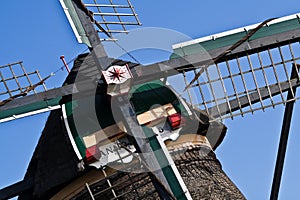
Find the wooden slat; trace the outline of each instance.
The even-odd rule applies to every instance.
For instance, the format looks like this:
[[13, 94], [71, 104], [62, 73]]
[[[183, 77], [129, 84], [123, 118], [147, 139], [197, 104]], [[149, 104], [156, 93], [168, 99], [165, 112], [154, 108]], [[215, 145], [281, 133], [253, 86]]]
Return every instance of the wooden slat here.
[[[249, 96], [252, 105], [256, 103], [261, 101], [260, 100], [264, 100], [270, 97], [269, 91], [271, 92], [272, 96], [275, 96], [281, 94], [281, 92], [285, 92], [289, 90], [290, 90], [290, 86], [295, 87], [296, 87], [300, 86], [300, 82], [296, 79], [292, 79], [289, 83], [289, 81], [283, 82], [280, 83], [280, 86], [276, 84], [270, 85], [269, 88], [265, 87], [259, 88], [259, 92], [257, 91], [250, 93]], [[247, 96], [246, 95], [241, 97], [240, 96], [239, 100], [241, 107], [242, 108], [246, 107], [250, 105], [250, 103]], [[229, 102], [231, 106], [231, 110], [233, 112], [239, 109], [240, 109], [239, 103], [238, 103], [237, 99], [234, 99], [230, 101]], [[229, 113], [230, 111], [229, 111], [227, 103], [226, 103], [219, 104], [219, 108], [220, 106], [222, 111], [221, 115], [223, 116]], [[212, 107], [208, 109], [210, 114], [215, 108], [216, 107]], [[218, 117], [218, 115], [215, 115], [211, 117]]]

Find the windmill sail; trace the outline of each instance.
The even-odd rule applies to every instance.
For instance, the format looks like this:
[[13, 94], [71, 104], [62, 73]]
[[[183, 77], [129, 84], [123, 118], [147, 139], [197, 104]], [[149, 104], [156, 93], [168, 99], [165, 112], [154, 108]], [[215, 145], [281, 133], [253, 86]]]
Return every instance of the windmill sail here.
[[76, 3], [81, 5], [84, 9], [92, 21], [96, 31], [99, 33], [101, 40], [114, 40], [113, 35], [115, 33], [129, 33], [127, 26], [137, 26], [141, 25], [141, 23], [136, 12], [135, 13], [134, 7], [129, 0], [118, 1], [119, 4], [115, 4], [112, 0], [106, 0], [99, 3], [95, 0], [91, 1], [87, 0], [82, 1], [60, 0], [60, 2], [63, 8], [71, 26], [76, 37], [78, 42], [87, 44], [89, 46], [91, 45], [86, 32], [78, 14], [75, 7]]
[[[46, 104], [48, 103], [44, 101], [43, 106], [36, 105], [36, 104], [31, 107], [23, 107], [15, 101], [26, 96], [38, 95], [36, 94], [47, 91], [45, 80], [51, 76], [46, 77], [46, 79], [42, 79], [39, 71], [27, 72], [22, 61], [11, 63], [6, 65], [0, 66], [0, 122], [2, 122], [19, 118], [52, 110], [58, 107], [51, 107], [54, 105], [52, 103]], [[18, 108], [11, 110], [5, 110], [5, 106], [11, 103], [16, 104]]]
[[[293, 87], [298, 85], [297, 80], [290, 78], [291, 71], [299, 59], [299, 51], [300, 27], [298, 19], [299, 14], [276, 19], [260, 30], [248, 40], [228, 55], [218, 63], [207, 68], [200, 79], [195, 83], [193, 89], [186, 90], [185, 97], [193, 106], [204, 110], [213, 116], [212, 120], [232, 117], [278, 105], [288, 101], [283, 93]], [[216, 57], [227, 49], [242, 37], [246, 35], [249, 30], [254, 28], [258, 25], [254, 25], [179, 44], [173, 46], [174, 52], [170, 60], [150, 65], [146, 67], [142, 66], [135, 66], [133, 72], [140, 71], [141, 77], [144, 81], [148, 78], [160, 78], [164, 76], [171, 76], [175, 74], [168, 74], [168, 69], [172, 68], [182, 73], [182, 77], [186, 80], [187, 85], [205, 62], [207, 62], [207, 58], [201, 50], [205, 49], [210, 54], [212, 58]], [[35, 104], [38, 105], [38, 110], [57, 105], [60, 97], [80, 91], [73, 88], [79, 88], [75, 85], [68, 85], [61, 88], [53, 89], [46, 92], [15, 99], [8, 104], [0, 107], [0, 120], [4, 121], [14, 119], [13, 115], [23, 114], [35, 111], [36, 108], [27, 106]], [[89, 90], [89, 88], [94, 88], [89, 81], [82, 83], [82, 90]], [[258, 96], [259, 102], [255, 104], [257, 98], [251, 100], [252, 96]], [[266, 91], [268, 95], [263, 95]], [[23, 109], [26, 105], [27, 109]]]
[[[295, 87], [299, 86], [299, 70], [297, 65], [300, 58], [300, 50], [299, 41], [300, 31], [299, 16], [297, 14], [274, 20], [262, 28], [247, 41], [236, 49], [225, 56], [216, 63], [202, 69], [195, 69], [187, 68], [181, 69], [188, 84], [200, 70], [204, 71], [198, 79], [187, 92], [187, 97], [193, 106], [206, 111], [211, 117], [211, 121], [252, 113], [257, 110], [261, 110], [291, 101], [299, 99], [299, 95], [295, 96], [293, 92], [293, 99], [287, 99], [285, 92], [290, 91]], [[211, 55], [213, 60], [216, 57], [258, 25], [254, 25], [219, 34], [179, 44], [173, 45], [174, 51], [173, 58], [179, 57], [193, 57], [205, 50]], [[198, 64], [199, 68], [204, 65]]]

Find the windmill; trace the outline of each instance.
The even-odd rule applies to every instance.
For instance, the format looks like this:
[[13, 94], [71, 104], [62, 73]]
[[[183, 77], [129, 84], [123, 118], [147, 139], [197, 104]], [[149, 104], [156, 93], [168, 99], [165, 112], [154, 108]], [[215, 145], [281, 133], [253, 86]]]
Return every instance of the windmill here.
[[[174, 46], [174, 53], [173, 57], [176, 61], [172, 60], [161, 63], [166, 66], [170, 66], [182, 75], [187, 84], [200, 72], [200, 78], [190, 86], [200, 91], [194, 91], [188, 86], [185, 91], [186, 91], [188, 102], [195, 110], [200, 109], [205, 111], [210, 116], [209, 121], [214, 122], [222, 118], [233, 117], [280, 104], [296, 99], [295, 93], [292, 89], [298, 85], [298, 79], [288, 74], [293, 70], [298, 72], [296, 60], [297, 60], [294, 41], [297, 41], [297, 22], [297, 16], [292, 16], [288, 18], [270, 22], [268, 27], [263, 27], [256, 33], [263, 32], [256, 38], [244, 42], [235, 49], [232, 49], [228, 55], [224, 55], [218, 59], [216, 65], [211, 66], [207, 60], [200, 60], [204, 57], [196, 54], [190, 54], [189, 50], [195, 41]], [[232, 34], [226, 34], [217, 35], [213, 38], [206, 38], [195, 43], [203, 43], [202, 46], [215, 47], [208, 50], [213, 59], [218, 57], [235, 44], [234, 38], [238, 35], [242, 37], [258, 26], [249, 27], [244, 30], [237, 30]], [[145, 82], [145, 74], [150, 73], [146, 78], [153, 79], [158, 79], [164, 76], [170, 76], [170, 68], [159, 68], [157, 63], [147, 67], [147, 68], [136, 66], [132, 70], [140, 70], [142, 75], [137, 81]], [[94, 37], [93, 40], [89, 38], [79, 38], [82, 40], [87, 40], [92, 51], [91, 57], [100, 63], [95, 66], [104, 66], [109, 62], [95, 34], [91, 33], [88, 37]], [[73, 92], [73, 85], [69, 85], [41, 95], [43, 101], [48, 98], [52, 100], [56, 97], [65, 96]], [[78, 91], [87, 91], [95, 88], [93, 84], [86, 83], [77, 85]], [[81, 15], [85, 16], [85, 20], [90, 20], [92, 14], [81, 7]], [[290, 30], [281, 32], [281, 26], [285, 26], [286, 22], [291, 23]], [[28, 102], [28, 98], [19, 98], [18, 108]], [[110, 31], [98, 27], [104, 27], [96, 23], [97, 28], [108, 36]], [[284, 47], [290, 49], [290, 56], [286, 59], [286, 54], [282, 52]], [[221, 93], [215, 94], [214, 84], [221, 86]], [[70, 3], [74, 6], [82, 6], [79, 1], [64, 1]], [[285, 98], [283, 93], [290, 90], [293, 98]], [[269, 55], [269, 64], [264, 64], [266, 57], [259, 54], [265, 54]], [[31, 102], [39, 102], [38, 96], [31, 96]], [[204, 99], [196, 101], [193, 98], [193, 93], [198, 93], [197, 97]], [[273, 58], [275, 53], [282, 60], [276, 62]], [[213, 77], [209, 74], [214, 70], [219, 77]], [[266, 72], [271, 72], [274, 77], [272, 83], [269, 79], [271, 75]], [[262, 79], [256, 79], [256, 73], [261, 73]], [[121, 66], [126, 63], [112, 66], [118, 66], [118, 70], [122, 70]], [[133, 129], [128, 121], [127, 129]], [[236, 84], [237, 78], [243, 84]], [[278, 74], [277, 70], [282, 70], [283, 74]], [[11, 108], [13, 108], [13, 101], [10, 101]], [[134, 64], [128, 62], [129, 68]], [[290, 37], [285, 37], [287, 33], [291, 34]], [[96, 46], [101, 48], [99, 49], [92, 49]], [[257, 59], [254, 65], [252, 59]], [[125, 67], [124, 72], [130, 72]], [[133, 73], [133, 78], [139, 75]], [[136, 145], [141, 146], [143, 141]], [[98, 68], [99, 71], [107, 69]], [[282, 98], [275, 99], [278, 95]], [[208, 88], [211, 92], [205, 92]], [[3, 105], [8, 107], [9, 103]], [[264, 35], [264, 28], [267, 33]], [[126, 104], [125, 108], [131, 105]], [[94, 28], [89, 26], [90, 30]], [[202, 52], [196, 52], [201, 55]], [[114, 87], [111, 91], [115, 91]], [[99, 84], [106, 84], [103, 82]]]

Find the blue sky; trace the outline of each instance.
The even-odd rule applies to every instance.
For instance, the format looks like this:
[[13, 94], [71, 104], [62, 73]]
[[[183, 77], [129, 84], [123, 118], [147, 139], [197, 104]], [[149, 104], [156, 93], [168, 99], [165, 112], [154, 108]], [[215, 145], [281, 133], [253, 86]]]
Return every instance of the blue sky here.
[[[28, 71], [38, 69], [44, 77], [62, 66], [60, 56], [65, 54], [66, 60], [71, 60], [87, 48], [77, 43], [58, 0], [46, 0], [42, 1], [32, 0], [30, 1], [6, 1], [1, 5], [0, 20], [1, 33], [0, 42], [0, 66], [9, 63], [22, 60]], [[255, 0], [248, 2], [238, 0], [220, 1], [201, 1], [197, 0], [185, 1], [158, 0], [146, 1], [131, 0], [136, 10], [144, 27], [158, 27], [171, 29], [182, 33], [192, 38], [197, 38], [232, 29], [260, 22], [272, 17], [280, 17], [300, 12], [300, 3], [296, 1], [262, 0]], [[265, 199], [269, 198], [279, 137], [281, 128], [284, 106], [279, 106], [275, 110], [267, 109], [265, 113], [260, 111], [252, 115], [248, 115], [225, 121], [228, 128], [227, 136], [216, 153], [223, 165], [223, 169], [242, 191], [248, 199]], [[0, 147], [2, 155], [2, 161], [0, 167], [0, 188], [21, 180], [23, 177], [48, 115], [48, 113], [38, 115], [0, 124]], [[280, 199], [300, 199], [298, 188], [300, 177], [300, 161], [298, 155], [300, 137], [297, 133], [300, 107], [297, 103], [295, 108], [281, 188]], [[59, 87], [66, 76], [67, 71], [60, 71], [46, 83], [49, 88]], [[153, 54], [153, 62], [156, 58]]]

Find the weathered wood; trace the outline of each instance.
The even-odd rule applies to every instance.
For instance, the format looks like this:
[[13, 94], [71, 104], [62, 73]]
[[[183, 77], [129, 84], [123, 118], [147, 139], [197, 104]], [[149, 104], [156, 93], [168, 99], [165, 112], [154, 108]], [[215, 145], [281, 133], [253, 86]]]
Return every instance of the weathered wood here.
[[[276, 84], [270, 85], [269, 88], [272, 96], [274, 96], [278, 95], [282, 92], [285, 92], [290, 90], [290, 84], [291, 82], [291, 87], [296, 87], [300, 86], [300, 83], [297, 78], [290, 80], [290, 82], [286, 81], [280, 83], [281, 89], [280, 91], [280, 87]], [[237, 99], [230, 100], [229, 103], [231, 108], [231, 112], [233, 112], [240, 109], [240, 105], [242, 109], [243, 108], [246, 107], [250, 105], [247, 95], [240, 97]], [[221, 113], [215, 113], [216, 107], [216, 106], [212, 107], [208, 109], [211, 116], [215, 117], [219, 117], [220, 115], [221, 114], [222, 116], [227, 114], [230, 113], [230, 109], [228, 108], [228, 104], [227, 102], [218, 105], [219, 109], [220, 109]], [[257, 91], [250, 93], [249, 96], [252, 105], [253, 104], [259, 102], [260, 100], [259, 92]], [[263, 100], [268, 99], [270, 96], [269, 91], [267, 87], [263, 87], [259, 89], [262, 101]]]
[[0, 199], [9, 199], [19, 195], [23, 192], [27, 190], [29, 190], [33, 188], [33, 183], [32, 179], [26, 179], [24, 180], [23, 180], [11, 185], [0, 190]]
[[[213, 59], [225, 50], [228, 49], [228, 46], [216, 49], [206, 52], [202, 52], [195, 54], [169, 60], [145, 66], [140, 65], [136, 65], [132, 70], [135, 75], [134, 84], [137, 84], [161, 78], [178, 74], [179, 71], [183, 69], [187, 71], [197, 68], [207, 62], [209, 58]], [[284, 45], [296, 41], [300, 40], [300, 29], [290, 31], [277, 34], [263, 38], [256, 39], [246, 42], [237, 48], [227, 56], [223, 58], [229, 60], [232, 58], [241, 57], [252, 52], [262, 51], [271, 48], [275, 45]], [[8, 109], [15, 108], [37, 102], [54, 98], [65, 96], [74, 93], [73, 88], [77, 87], [74, 85], [70, 85], [60, 88], [53, 89], [46, 92], [41, 93], [41, 95], [35, 96], [25, 97], [11, 101], [6, 105], [0, 107], [0, 111]], [[88, 85], [84, 88], [88, 91], [95, 88], [93, 87], [95, 86], [89, 87], [89, 84], [94, 84], [88, 81], [83, 83]], [[113, 63], [112, 58], [108, 62]], [[104, 83], [100, 79], [99, 84]], [[99, 77], [99, 70], [97, 73]], [[95, 68], [94, 71], [99, 69]]]

